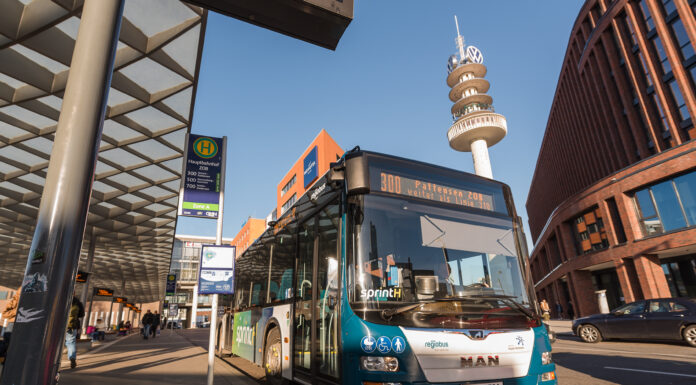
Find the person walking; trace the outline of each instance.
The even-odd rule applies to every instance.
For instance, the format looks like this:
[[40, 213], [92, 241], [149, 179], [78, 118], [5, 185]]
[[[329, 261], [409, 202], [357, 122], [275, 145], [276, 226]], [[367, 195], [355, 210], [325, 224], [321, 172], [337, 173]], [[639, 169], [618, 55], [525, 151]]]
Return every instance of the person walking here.
[[157, 310], [155, 310], [153, 315], [152, 316], [152, 322], [151, 326], [150, 331], [152, 338], [155, 338], [157, 334], [157, 330], [160, 325], [161, 320], [160, 315], [159, 315]]
[[0, 360], [4, 360], [9, 344], [11, 336], [14, 323], [16, 316], [21, 289], [20, 286], [14, 294], [6, 306], [2, 313], [2, 318], [6, 320], [7, 324], [3, 330], [3, 340], [0, 344]]
[[65, 344], [68, 351], [68, 357], [70, 361], [70, 367], [71, 369], [76, 367], [76, 339], [81, 327], [80, 317], [81, 318], [85, 316], [84, 307], [77, 297], [73, 296], [72, 303], [70, 309], [65, 340]]
[[540, 308], [542, 312], [542, 318], [547, 321], [550, 320], [550, 309], [548, 304], [546, 300], [545, 299], [541, 299], [543, 300], [540, 303]]
[[143, 317], [141, 321], [143, 326], [143, 338], [147, 340], [149, 338], [150, 330], [153, 320], [153, 315], [149, 309]]

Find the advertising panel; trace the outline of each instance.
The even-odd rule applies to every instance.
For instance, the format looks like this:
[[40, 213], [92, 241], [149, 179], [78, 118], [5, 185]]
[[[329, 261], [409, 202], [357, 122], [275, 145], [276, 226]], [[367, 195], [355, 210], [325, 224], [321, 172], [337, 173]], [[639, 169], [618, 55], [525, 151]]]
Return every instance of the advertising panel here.
[[251, 361], [254, 362], [254, 343], [255, 327], [251, 323], [251, 311], [244, 312], [238, 312], [234, 314], [233, 333], [234, 338], [232, 348], [232, 353]]
[[218, 138], [189, 134], [185, 160], [185, 167], [179, 206], [179, 215], [217, 219], [219, 212], [219, 207], [221, 187], [224, 182], [224, 148], [225, 142], [224, 138]]
[[318, 153], [317, 146], [314, 146], [312, 149], [304, 159], [303, 162], [304, 170], [303, 177], [305, 190], [318, 176]]
[[167, 276], [166, 287], [166, 291], [165, 295], [169, 296], [170, 295], [174, 295], [176, 292], [176, 274], [168, 274]]
[[234, 246], [210, 245], [203, 245], [201, 249], [201, 255], [199, 277], [199, 294], [233, 294], [234, 284], [234, 265], [236, 248]]

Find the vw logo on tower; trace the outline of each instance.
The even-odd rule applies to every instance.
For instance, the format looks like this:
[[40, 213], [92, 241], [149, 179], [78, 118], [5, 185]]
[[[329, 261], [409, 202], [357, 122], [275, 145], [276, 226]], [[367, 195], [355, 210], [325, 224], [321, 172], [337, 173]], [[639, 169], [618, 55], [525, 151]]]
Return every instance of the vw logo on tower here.
[[483, 57], [482, 53], [477, 47], [473, 46], [468, 46], [466, 49], [466, 56], [469, 61], [470, 62], [480, 64], [484, 63], [483, 62]]

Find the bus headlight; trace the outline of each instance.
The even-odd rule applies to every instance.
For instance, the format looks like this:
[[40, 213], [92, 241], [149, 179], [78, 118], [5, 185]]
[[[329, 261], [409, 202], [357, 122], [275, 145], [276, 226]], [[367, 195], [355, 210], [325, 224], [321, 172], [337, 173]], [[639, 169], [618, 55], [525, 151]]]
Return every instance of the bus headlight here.
[[366, 356], [362, 356], [360, 362], [361, 360], [361, 369], [369, 371], [377, 371], [394, 372], [398, 371], [399, 367], [397, 358], [393, 357], [384, 357]]
[[552, 363], [552, 353], [550, 352], [542, 352], [541, 357], [541, 361], [542, 365], [547, 365]]
[[555, 372], [551, 371], [553, 372], [547, 372], [542, 374], [541, 377], [541, 382], [556, 380]]

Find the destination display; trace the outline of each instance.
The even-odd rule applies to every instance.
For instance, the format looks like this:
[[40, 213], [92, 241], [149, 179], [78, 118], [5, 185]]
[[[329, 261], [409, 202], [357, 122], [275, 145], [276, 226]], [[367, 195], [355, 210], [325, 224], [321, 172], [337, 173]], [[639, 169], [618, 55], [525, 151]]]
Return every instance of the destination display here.
[[95, 286], [93, 294], [95, 296], [106, 296], [113, 297], [114, 293], [113, 290], [106, 288], [96, 288]]
[[86, 282], [89, 275], [90, 274], [82, 271], [78, 271], [76, 277], [76, 282], [84, 283]]
[[114, 303], [121, 303], [126, 304], [127, 302], [127, 298], [125, 297], [114, 297], [113, 300]]
[[379, 186], [371, 188], [379, 191], [387, 193], [406, 196], [440, 202], [481, 209], [489, 211], [496, 211], [494, 196], [492, 195], [449, 186], [424, 179], [416, 179], [398, 175], [383, 171], [379, 171]]
[[221, 187], [224, 182], [224, 176], [222, 172], [224, 165], [224, 138], [218, 138], [189, 134], [188, 139], [182, 190], [179, 208], [179, 215], [184, 216], [202, 217], [216, 219], [219, 214], [219, 207]]

